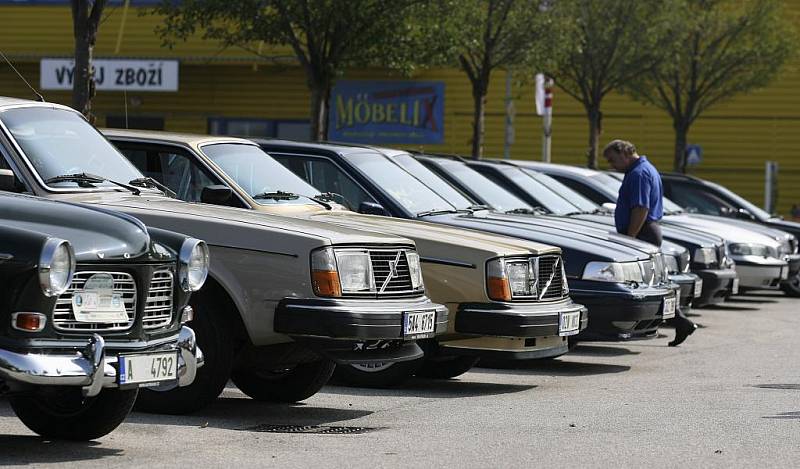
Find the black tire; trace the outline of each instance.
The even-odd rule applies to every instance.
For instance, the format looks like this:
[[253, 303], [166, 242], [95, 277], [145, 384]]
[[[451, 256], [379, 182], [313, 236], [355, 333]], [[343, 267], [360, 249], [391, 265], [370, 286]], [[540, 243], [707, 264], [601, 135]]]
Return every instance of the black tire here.
[[132, 409], [137, 397], [137, 389], [129, 390], [107, 389], [101, 391], [97, 396], [90, 398], [83, 398], [80, 388], [76, 387], [43, 388], [30, 395], [9, 396], [9, 401], [18, 418], [32, 431], [46, 438], [80, 441], [97, 439], [111, 432], [123, 422]]
[[231, 379], [241, 391], [253, 399], [264, 402], [273, 402], [292, 403], [304, 400], [315, 394], [328, 382], [336, 367], [335, 363], [329, 360], [321, 360], [313, 362], [300, 364], [290, 369], [270, 371], [235, 370], [232, 374]]
[[800, 274], [799, 274], [791, 278], [781, 284], [781, 289], [787, 296], [794, 297], [800, 297]]
[[[204, 365], [198, 369], [193, 383], [184, 387], [176, 387], [169, 390], [142, 389], [135, 410], [144, 412], [177, 415], [187, 414], [198, 410], [210, 404], [221, 394], [231, 375], [234, 353], [234, 340], [229, 324], [222, 319], [224, 313], [214, 302], [204, 301], [204, 295], [193, 295], [191, 303], [195, 311], [195, 319], [188, 324], [195, 332], [198, 346], [204, 354]], [[234, 311], [230, 314], [238, 314]]]
[[344, 365], [338, 366], [334, 374], [334, 380], [338, 383], [354, 387], [387, 388], [398, 386], [409, 380], [417, 371], [424, 359], [415, 360], [384, 364]]
[[429, 359], [424, 362], [417, 372], [417, 376], [434, 379], [447, 379], [454, 378], [465, 373], [478, 363], [479, 358], [466, 356], [459, 357], [440, 357], [433, 359]]

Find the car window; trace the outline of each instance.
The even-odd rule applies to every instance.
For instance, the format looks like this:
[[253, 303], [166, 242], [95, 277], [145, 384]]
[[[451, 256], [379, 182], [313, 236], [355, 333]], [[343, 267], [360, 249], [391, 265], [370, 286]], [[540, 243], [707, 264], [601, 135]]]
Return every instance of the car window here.
[[351, 178], [347, 174], [331, 161], [325, 158], [297, 155], [286, 155], [274, 152], [270, 152], [273, 158], [282, 164], [302, 179], [322, 192], [330, 192], [340, 195], [347, 206], [352, 210], [358, 210], [362, 202], [377, 202], [367, 193]]
[[551, 174], [551, 176], [558, 181], [582, 195], [598, 205], [602, 205], [603, 203], [612, 202], [605, 194], [585, 184], [562, 175]]
[[391, 156], [392, 159], [417, 178], [458, 209], [466, 209], [475, 204], [444, 179], [429, 168], [421, 163], [410, 155], [405, 153], [399, 155]]
[[515, 167], [503, 167], [498, 170], [511, 180], [531, 197], [536, 200], [538, 204], [552, 213], [562, 215], [582, 210], [576, 206], [521, 170]]
[[146, 176], [151, 177], [165, 185], [175, 192], [180, 199], [191, 202], [200, 202], [203, 188], [207, 186], [221, 184], [220, 180], [211, 174], [206, 168], [201, 166], [189, 155], [185, 152], [176, 148], [132, 148], [120, 143], [120, 149], [127, 158]]
[[471, 168], [462, 162], [453, 160], [442, 160], [438, 164], [461, 184], [470, 190], [473, 191], [495, 209], [499, 211], [507, 211], [517, 209], [533, 209], [530, 205], [482, 174]]
[[673, 201], [688, 211], [713, 215], [724, 215], [735, 211], [734, 207], [718, 197], [714, 196], [691, 184], [686, 184], [680, 182], [665, 184], [665, 189], [669, 187], [668, 197]]
[[572, 204], [584, 211], [593, 211], [599, 209], [598, 205], [565, 184], [548, 175], [525, 168], [520, 168], [527, 174]]

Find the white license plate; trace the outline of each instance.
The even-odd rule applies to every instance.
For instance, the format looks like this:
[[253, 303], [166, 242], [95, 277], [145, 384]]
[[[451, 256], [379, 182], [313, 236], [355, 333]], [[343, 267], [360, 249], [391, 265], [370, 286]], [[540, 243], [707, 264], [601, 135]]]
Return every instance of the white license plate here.
[[429, 334], [435, 332], [435, 312], [416, 312], [414, 313], [404, 313], [404, 319], [403, 332], [405, 337], [423, 334]]
[[159, 353], [127, 355], [120, 355], [118, 363], [119, 369], [119, 385], [129, 384], [154, 383], [173, 380], [177, 379], [178, 355], [175, 351]]
[[780, 275], [780, 279], [783, 280], [787, 280], [789, 271], [788, 267], [782, 267], [781, 270]]
[[575, 312], [568, 312], [560, 314], [559, 323], [559, 336], [565, 336], [574, 335], [579, 333], [580, 323], [580, 311]]
[[669, 319], [675, 317], [676, 305], [676, 298], [672, 297], [673, 298], [665, 298], [663, 305], [663, 319]]
[[739, 293], [739, 278], [737, 277], [738, 278], [734, 278], [732, 283], [731, 292], [734, 296], [735, 295]]
[[695, 279], [694, 292], [693, 297], [696, 298], [700, 297], [702, 292], [703, 286], [703, 280], [701, 279], [697, 279], [696, 281]]

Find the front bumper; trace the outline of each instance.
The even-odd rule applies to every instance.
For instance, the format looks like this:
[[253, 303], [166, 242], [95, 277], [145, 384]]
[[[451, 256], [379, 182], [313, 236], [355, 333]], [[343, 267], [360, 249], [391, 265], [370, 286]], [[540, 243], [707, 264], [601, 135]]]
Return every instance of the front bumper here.
[[777, 289], [784, 280], [788, 279], [789, 275], [789, 264], [785, 261], [781, 259], [760, 257], [756, 256], [738, 256], [733, 258], [740, 281], [739, 283], [741, 288], [758, 289]]
[[684, 314], [688, 313], [693, 305], [694, 298], [702, 292], [702, 281], [699, 276], [691, 273], [682, 273], [680, 274], [673, 274], [669, 275], [670, 281], [678, 286], [679, 299], [677, 305]]
[[704, 270], [692, 271], [703, 280], [703, 287], [700, 297], [696, 298], [693, 303], [693, 307], [699, 307], [722, 303], [733, 291], [733, 285], [738, 277], [736, 269], [708, 269]]
[[[9, 350], [0, 349], [0, 378], [11, 384], [18, 383], [39, 386], [80, 386], [85, 397], [97, 396], [102, 389], [119, 387], [118, 360], [113, 344], [108, 344], [99, 334], [94, 334], [81, 350], [44, 351], [40, 353], [24, 352], [13, 352]], [[187, 386], [193, 382], [198, 368], [203, 365], [204, 359], [202, 352], [197, 346], [194, 330], [183, 325], [175, 339], [155, 345], [133, 349], [126, 347], [124, 352], [162, 352], [174, 350], [178, 352], [177, 386]]]
[[575, 280], [570, 282], [570, 294], [574, 300], [587, 306], [591, 320], [588, 327], [578, 338], [584, 340], [624, 340], [638, 338], [655, 337], [658, 326], [663, 322], [663, 310], [666, 298], [677, 298], [675, 288], [667, 285], [659, 286], [640, 286], [634, 287], [623, 284]]
[[[283, 333], [304, 344], [338, 363], [357, 363], [402, 361], [420, 358], [424, 352], [413, 341], [432, 337], [447, 331], [448, 309], [423, 296], [412, 298], [370, 300], [364, 299], [298, 299], [288, 298], [280, 301], [275, 312], [274, 328], [276, 332]], [[406, 313], [435, 312], [434, 332], [409, 335], [404, 335], [404, 324]]]
[[789, 271], [788, 278], [780, 283], [783, 285], [792, 282], [792, 279], [800, 275], [800, 254], [794, 254], [783, 257], [785, 261], [786, 260], [789, 266]]
[[528, 304], [520, 303], [465, 303], [458, 305], [453, 328], [457, 338], [440, 341], [439, 346], [442, 353], [498, 359], [528, 359], [552, 357], [564, 354], [568, 351], [567, 336], [560, 335], [560, 324], [564, 313], [579, 313], [578, 331], [584, 330], [588, 323], [588, 314], [585, 307], [568, 299], [557, 302]]

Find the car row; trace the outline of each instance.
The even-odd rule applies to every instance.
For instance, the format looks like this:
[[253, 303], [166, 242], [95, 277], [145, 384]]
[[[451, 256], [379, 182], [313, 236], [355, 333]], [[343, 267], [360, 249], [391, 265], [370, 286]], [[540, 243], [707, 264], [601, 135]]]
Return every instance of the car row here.
[[[722, 229], [718, 221], [693, 215], [671, 215], [665, 224], [665, 243], [660, 248], [613, 232], [609, 200], [598, 201], [557, 176], [525, 162], [481, 161], [364, 146], [108, 129], [97, 131], [75, 110], [55, 104], [0, 97], [0, 214], [7, 253], [0, 253], [0, 273], [6, 280], [0, 317], [7, 322], [0, 340], [0, 389], [24, 423], [41, 435], [79, 439], [96, 438], [114, 429], [134, 406], [144, 411], [178, 414], [195, 411], [215, 400], [229, 380], [254, 400], [292, 403], [317, 393], [331, 377], [359, 386], [393, 386], [413, 376], [435, 379], [455, 377], [469, 370], [481, 358], [522, 360], [560, 357], [581, 340], [621, 340], [654, 338], [661, 323], [694, 307], [717, 303], [743, 288], [776, 288], [800, 266], [796, 237], [767, 227]], [[607, 180], [603, 195], [611, 194], [614, 177], [598, 172]]]

